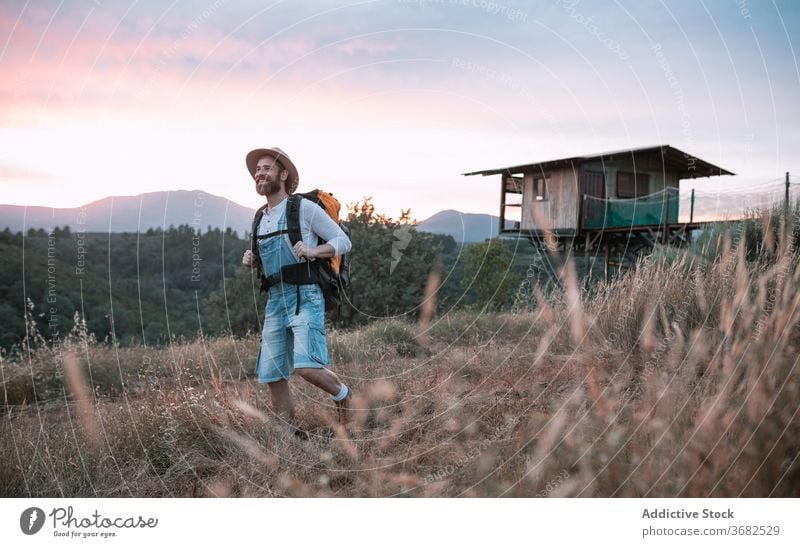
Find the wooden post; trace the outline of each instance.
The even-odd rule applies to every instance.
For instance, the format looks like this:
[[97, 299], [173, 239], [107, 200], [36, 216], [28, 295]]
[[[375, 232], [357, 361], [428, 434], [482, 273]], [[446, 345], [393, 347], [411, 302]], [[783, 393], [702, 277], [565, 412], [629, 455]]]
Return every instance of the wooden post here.
[[607, 239], [604, 243], [604, 277], [606, 282], [608, 282], [609, 272], [609, 261], [610, 255], [609, 242]]
[[584, 229], [584, 225], [586, 217], [586, 209], [587, 205], [586, 200], [586, 194], [583, 194], [579, 209], [578, 227], [580, 230]]
[[591, 281], [592, 266], [589, 253], [590, 253], [590, 235], [588, 232], [585, 234], [584, 257], [585, 267], [587, 279], [587, 283]]
[[693, 223], [693, 215], [695, 200], [695, 189], [693, 188], [691, 192], [690, 205], [690, 216], [689, 223]]
[[501, 188], [500, 205], [499, 226], [499, 230], [498, 235], [502, 234], [505, 227], [505, 214], [506, 192], [506, 179], [505, 175], [501, 175]]
[[663, 223], [662, 244], [666, 244], [668, 240], [668, 226], [669, 204], [669, 193], [668, 188], [665, 192], [666, 198], [664, 202], [665, 205], [663, 211]]
[[784, 205], [785, 212], [788, 216], [789, 206], [789, 187], [790, 181], [789, 172], [786, 172], [785, 179], [785, 207]]

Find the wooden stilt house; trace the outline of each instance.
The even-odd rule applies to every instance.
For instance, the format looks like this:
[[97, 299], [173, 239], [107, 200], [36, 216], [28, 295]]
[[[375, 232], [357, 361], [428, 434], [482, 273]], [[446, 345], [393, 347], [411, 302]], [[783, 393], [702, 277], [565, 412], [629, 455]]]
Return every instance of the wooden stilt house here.
[[[655, 242], [678, 243], [690, 239], [692, 229], [700, 227], [700, 223], [678, 223], [680, 180], [734, 174], [726, 170], [668, 145], [660, 145], [538, 162], [471, 172], [463, 175], [500, 175], [500, 233], [525, 235], [534, 244], [540, 244], [545, 233], [550, 232], [564, 251], [588, 253], [603, 249], [607, 257], [618, 247], [625, 253], [652, 246]], [[506, 221], [512, 208], [518, 208], [517, 221], [510, 229]]]

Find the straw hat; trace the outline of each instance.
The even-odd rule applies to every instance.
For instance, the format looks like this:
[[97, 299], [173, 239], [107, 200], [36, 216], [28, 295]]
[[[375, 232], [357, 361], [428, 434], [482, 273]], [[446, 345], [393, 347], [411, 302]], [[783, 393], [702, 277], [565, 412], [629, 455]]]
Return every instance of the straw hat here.
[[277, 147], [267, 149], [263, 148], [255, 149], [249, 152], [246, 157], [246, 165], [251, 175], [255, 180], [255, 171], [258, 161], [265, 156], [270, 156], [278, 160], [285, 169], [289, 171], [289, 175], [286, 184], [286, 191], [290, 194], [296, 191], [299, 184], [299, 175], [296, 167], [286, 153]]

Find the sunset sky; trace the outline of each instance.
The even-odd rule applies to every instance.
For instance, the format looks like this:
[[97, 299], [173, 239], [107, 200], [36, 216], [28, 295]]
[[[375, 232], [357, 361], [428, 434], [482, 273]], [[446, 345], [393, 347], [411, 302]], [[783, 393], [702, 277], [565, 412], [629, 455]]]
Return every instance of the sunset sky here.
[[698, 180], [698, 189], [741, 188], [800, 172], [800, 3], [791, 1], [617, 2], [560, 1], [508, 2], [482, 0], [325, 2], [187, 1], [121, 0], [9, 1], [0, 6], [0, 180], [3, 203], [71, 207], [110, 195], [133, 195], [156, 190], [199, 189], [254, 207], [260, 203], [243, 161], [251, 148], [280, 146], [299, 166], [301, 192], [322, 186], [347, 203], [371, 194], [379, 210], [395, 217], [408, 206], [419, 220], [442, 209], [498, 214], [498, 177], [461, 177], [468, 171], [632, 147], [666, 143], [737, 173], [736, 177]]

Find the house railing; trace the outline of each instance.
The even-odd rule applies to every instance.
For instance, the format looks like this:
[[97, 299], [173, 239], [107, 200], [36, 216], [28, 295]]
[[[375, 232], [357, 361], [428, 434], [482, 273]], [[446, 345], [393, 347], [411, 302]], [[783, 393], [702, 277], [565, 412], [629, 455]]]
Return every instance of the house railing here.
[[583, 195], [583, 207], [582, 228], [587, 229], [597, 229], [655, 225], [674, 223], [678, 222], [679, 192], [678, 188], [669, 187], [662, 190], [642, 197], [626, 199], [616, 198], [600, 198], [589, 195]]

